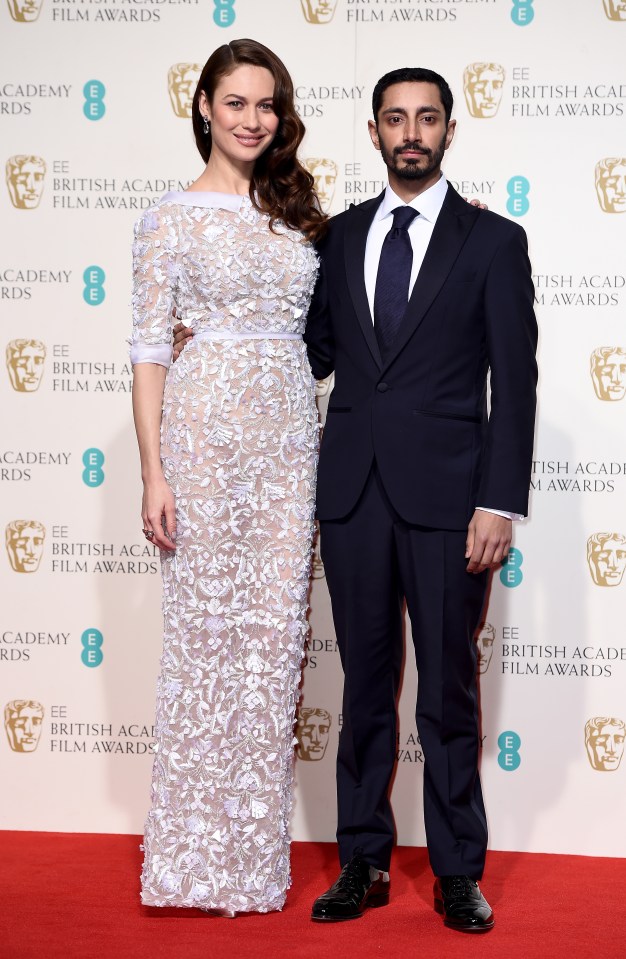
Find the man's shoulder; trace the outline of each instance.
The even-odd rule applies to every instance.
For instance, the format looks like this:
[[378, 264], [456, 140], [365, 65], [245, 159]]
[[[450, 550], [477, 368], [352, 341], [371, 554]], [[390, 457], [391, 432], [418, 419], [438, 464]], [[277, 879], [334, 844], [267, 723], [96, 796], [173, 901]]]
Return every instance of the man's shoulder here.
[[488, 235], [502, 241], [515, 238], [522, 238], [526, 236], [525, 231], [521, 225], [507, 217], [489, 210], [480, 210], [477, 217], [476, 224], [481, 235]]

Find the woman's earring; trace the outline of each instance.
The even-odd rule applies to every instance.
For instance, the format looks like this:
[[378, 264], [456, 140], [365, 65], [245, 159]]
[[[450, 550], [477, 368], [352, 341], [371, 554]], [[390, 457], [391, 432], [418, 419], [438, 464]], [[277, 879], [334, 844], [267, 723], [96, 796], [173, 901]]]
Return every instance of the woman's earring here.
[[204, 124], [203, 131], [205, 135], [208, 135], [210, 131], [210, 122], [207, 116], [204, 116], [203, 119], [204, 120]]

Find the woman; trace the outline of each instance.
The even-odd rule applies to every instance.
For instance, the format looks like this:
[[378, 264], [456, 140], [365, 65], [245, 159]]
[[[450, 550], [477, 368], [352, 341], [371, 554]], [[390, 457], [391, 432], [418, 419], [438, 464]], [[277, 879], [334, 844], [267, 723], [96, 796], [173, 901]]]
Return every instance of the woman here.
[[[164, 646], [158, 689], [152, 803], [145, 830], [142, 902], [158, 906], [197, 906], [227, 914], [281, 909], [289, 883], [289, 820], [292, 798], [293, 728], [304, 643], [313, 522], [318, 427], [313, 380], [301, 335], [318, 268], [312, 244], [325, 227], [310, 177], [295, 157], [305, 130], [294, 109], [292, 82], [283, 64], [270, 50], [252, 40], [237, 40], [215, 50], [202, 71], [192, 108], [193, 129], [206, 169], [186, 192], [166, 194], [138, 223], [135, 230], [132, 361], [134, 365], [133, 405], [144, 486], [142, 514], [145, 536], [162, 549]], [[171, 368], [171, 308], [194, 333], [193, 342]]]

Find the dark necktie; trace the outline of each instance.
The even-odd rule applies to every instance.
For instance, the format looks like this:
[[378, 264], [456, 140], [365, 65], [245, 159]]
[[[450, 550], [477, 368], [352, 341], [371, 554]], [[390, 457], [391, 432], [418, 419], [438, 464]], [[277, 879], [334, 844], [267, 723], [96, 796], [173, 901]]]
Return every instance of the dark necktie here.
[[413, 257], [413, 253], [408, 228], [413, 219], [419, 215], [417, 210], [409, 206], [400, 206], [393, 210], [393, 226], [386, 236], [382, 246], [377, 275], [374, 300], [374, 323], [376, 335], [383, 360], [388, 352], [398, 331], [407, 308], [409, 286]]

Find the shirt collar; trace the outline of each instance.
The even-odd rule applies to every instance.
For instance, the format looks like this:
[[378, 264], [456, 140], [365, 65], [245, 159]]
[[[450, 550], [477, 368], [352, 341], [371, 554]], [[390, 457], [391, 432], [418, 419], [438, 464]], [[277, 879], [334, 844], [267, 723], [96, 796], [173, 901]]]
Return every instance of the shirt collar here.
[[439, 215], [447, 192], [448, 183], [443, 173], [437, 182], [425, 191], [417, 196], [408, 204], [397, 196], [389, 184], [387, 185], [383, 199], [377, 210], [376, 219], [380, 220], [392, 214], [393, 210], [399, 206], [408, 205], [417, 210], [428, 221], [434, 223]]

